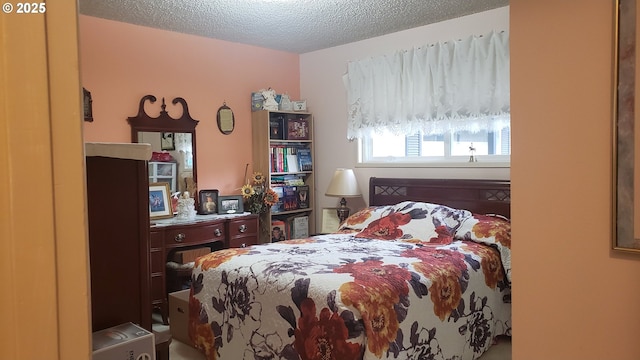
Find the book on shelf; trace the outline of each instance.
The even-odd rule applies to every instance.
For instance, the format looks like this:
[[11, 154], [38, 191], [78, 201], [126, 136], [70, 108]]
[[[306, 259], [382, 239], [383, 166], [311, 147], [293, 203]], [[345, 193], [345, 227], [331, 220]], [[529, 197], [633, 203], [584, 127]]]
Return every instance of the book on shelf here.
[[313, 167], [312, 162], [311, 148], [300, 148], [297, 152], [297, 156], [299, 164], [299, 170], [302, 171], [312, 171]]
[[270, 147], [270, 166], [271, 172], [279, 173], [284, 172], [288, 172], [311, 171], [309, 170], [305, 170], [301, 167], [304, 163], [307, 168], [311, 168], [310, 162], [311, 162], [310, 148], [308, 146], [273, 144]]
[[288, 185], [290, 186], [303, 185], [305, 184], [303, 175], [297, 174], [286, 174], [282, 175], [271, 175], [271, 187]]
[[294, 239], [309, 238], [309, 219], [308, 215], [298, 215], [296, 216], [291, 216], [284, 219], [285, 224], [286, 228], [286, 235], [287, 239]]
[[283, 188], [284, 194], [283, 199], [283, 203], [284, 211], [298, 210], [298, 205], [297, 186], [292, 186], [284, 185]]
[[298, 208], [303, 209], [309, 208], [309, 186], [307, 185], [302, 185], [297, 187], [298, 201]]
[[273, 212], [277, 212], [284, 211], [284, 190], [283, 186], [271, 186], [271, 188], [278, 196], [278, 200], [275, 204], [271, 206], [271, 211]]
[[301, 117], [299, 118], [293, 118], [287, 119], [287, 133], [286, 140], [309, 140], [309, 120], [305, 118]]
[[297, 172], [299, 171], [298, 164], [298, 158], [296, 154], [289, 154], [287, 155], [286, 156], [286, 161], [285, 172]]
[[279, 140], [283, 140], [285, 135], [284, 132], [284, 124], [285, 120], [283, 115], [277, 115], [279, 116], [274, 116], [269, 119], [270, 139]]
[[286, 232], [286, 223], [282, 220], [272, 220], [271, 223], [271, 242], [275, 242], [282, 241], [287, 239]]
[[304, 185], [304, 179], [302, 176], [298, 175], [285, 175], [284, 180], [284, 184], [286, 185], [295, 186], [300, 185]]

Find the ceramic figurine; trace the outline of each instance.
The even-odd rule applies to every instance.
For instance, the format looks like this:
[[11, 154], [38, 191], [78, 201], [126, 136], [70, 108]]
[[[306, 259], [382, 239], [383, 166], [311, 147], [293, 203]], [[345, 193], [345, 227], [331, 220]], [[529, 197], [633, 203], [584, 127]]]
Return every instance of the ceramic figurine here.
[[279, 106], [279, 110], [284, 111], [292, 111], [293, 109], [293, 104], [290, 99], [288, 95], [289, 94], [283, 94], [281, 97], [280, 103]]
[[264, 98], [263, 107], [264, 110], [275, 111], [279, 110], [278, 109], [278, 104], [276, 100], [275, 101], [276, 95], [276, 91], [270, 88], [266, 90], [261, 90], [261, 93]]

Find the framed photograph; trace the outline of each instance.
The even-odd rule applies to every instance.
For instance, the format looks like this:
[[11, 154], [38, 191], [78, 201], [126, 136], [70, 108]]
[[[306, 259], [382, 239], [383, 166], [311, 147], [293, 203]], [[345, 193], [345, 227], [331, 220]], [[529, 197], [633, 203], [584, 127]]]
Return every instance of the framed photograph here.
[[227, 214], [240, 213], [244, 212], [243, 205], [243, 199], [241, 195], [235, 196], [218, 196], [218, 214]]
[[160, 219], [173, 217], [173, 211], [170, 196], [169, 183], [160, 182], [158, 183], [149, 183], [149, 199], [150, 219]]
[[218, 197], [219, 191], [215, 189], [211, 190], [200, 190], [198, 193], [198, 214], [206, 215], [213, 214], [217, 213], [218, 207]]
[[322, 208], [322, 226], [321, 233], [325, 234], [329, 233], [333, 233], [337, 231], [340, 225], [340, 221], [337, 212], [337, 208]]
[[161, 150], [175, 150], [175, 140], [174, 138], [175, 136], [173, 132], [162, 132], [161, 135]]
[[300, 100], [298, 101], [293, 101], [292, 103], [294, 112], [295, 111], [306, 111], [307, 109], [307, 107], [306, 100]]

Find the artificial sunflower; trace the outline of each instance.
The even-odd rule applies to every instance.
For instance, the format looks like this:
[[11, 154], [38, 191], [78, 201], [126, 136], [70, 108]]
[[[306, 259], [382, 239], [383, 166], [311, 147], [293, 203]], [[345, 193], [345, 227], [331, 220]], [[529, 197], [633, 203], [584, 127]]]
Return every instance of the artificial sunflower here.
[[241, 191], [242, 196], [246, 199], [251, 197], [251, 196], [255, 194], [255, 191], [253, 187], [249, 184], [246, 184], [242, 186]]
[[277, 203], [278, 199], [277, 193], [270, 188], [266, 187], [266, 179], [261, 172], [254, 172], [249, 180], [241, 189], [241, 193], [245, 201], [245, 208], [252, 213], [261, 214], [267, 212], [271, 206]]

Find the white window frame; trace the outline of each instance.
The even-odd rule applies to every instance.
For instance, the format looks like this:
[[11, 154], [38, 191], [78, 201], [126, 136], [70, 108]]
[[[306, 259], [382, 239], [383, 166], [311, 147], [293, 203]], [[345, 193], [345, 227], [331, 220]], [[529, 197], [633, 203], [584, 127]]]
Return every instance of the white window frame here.
[[[372, 157], [372, 140], [369, 136], [358, 139], [358, 166], [375, 167], [449, 167], [470, 168], [477, 167], [484, 168], [488, 167], [503, 168], [510, 168], [510, 155], [475, 155], [477, 162], [470, 162], [470, 156], [465, 156], [459, 155], [429, 156], [393, 157], [395, 156], [381, 157]], [[453, 134], [445, 133], [445, 152], [450, 153]]]

